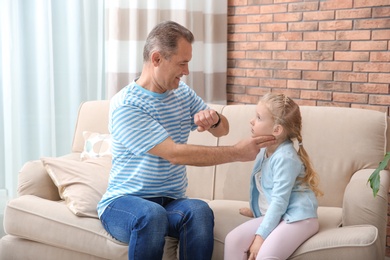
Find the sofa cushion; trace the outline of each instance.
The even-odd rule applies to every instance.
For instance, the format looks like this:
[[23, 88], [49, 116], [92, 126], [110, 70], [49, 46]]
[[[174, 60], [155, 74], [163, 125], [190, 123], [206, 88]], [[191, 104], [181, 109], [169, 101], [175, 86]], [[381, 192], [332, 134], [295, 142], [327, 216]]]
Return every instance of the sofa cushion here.
[[[64, 201], [52, 201], [29, 195], [25, 195], [14, 199], [9, 202], [6, 208], [4, 222], [5, 231], [10, 235], [17, 236], [25, 239], [76, 252], [106, 259], [127, 259], [127, 245], [116, 240], [106, 232], [99, 219], [93, 218], [82, 218], [70, 213]], [[43, 259], [36, 256], [41, 254], [34, 252], [35, 259]], [[59, 256], [52, 259], [61, 259]], [[84, 258], [72, 258], [75, 259], [86, 259]], [[20, 260], [25, 258], [16, 258]]]
[[112, 156], [111, 149], [111, 135], [109, 134], [102, 134], [94, 132], [86, 131], [83, 132], [84, 142], [84, 149], [81, 154], [81, 160], [92, 159], [90, 158], [110, 157]]
[[41, 159], [50, 177], [58, 188], [60, 196], [66, 203], [69, 209], [77, 216], [92, 217], [98, 218], [96, 208], [98, 203], [106, 190], [108, 183], [109, 172], [111, 167], [111, 157], [103, 157], [96, 159], [88, 159], [84, 161], [76, 161], [63, 158], [51, 158], [47, 157]]

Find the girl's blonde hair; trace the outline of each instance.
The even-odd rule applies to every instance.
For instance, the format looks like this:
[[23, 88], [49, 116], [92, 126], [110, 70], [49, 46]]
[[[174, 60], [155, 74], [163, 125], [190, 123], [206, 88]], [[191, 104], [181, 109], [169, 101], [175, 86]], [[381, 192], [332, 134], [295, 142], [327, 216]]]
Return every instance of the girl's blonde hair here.
[[286, 137], [292, 141], [295, 139], [297, 140], [299, 145], [298, 154], [302, 161], [304, 165], [306, 170], [305, 175], [301, 180], [308, 185], [312, 189], [316, 196], [322, 196], [323, 194], [318, 187], [319, 182], [317, 174], [313, 168], [311, 162], [307, 153], [303, 146], [303, 142], [301, 133], [302, 125], [302, 120], [300, 111], [299, 107], [292, 99], [287, 96], [283, 94], [278, 94], [268, 93], [262, 97], [259, 102], [265, 105], [271, 113], [276, 124], [278, 124], [282, 126], [286, 134]]

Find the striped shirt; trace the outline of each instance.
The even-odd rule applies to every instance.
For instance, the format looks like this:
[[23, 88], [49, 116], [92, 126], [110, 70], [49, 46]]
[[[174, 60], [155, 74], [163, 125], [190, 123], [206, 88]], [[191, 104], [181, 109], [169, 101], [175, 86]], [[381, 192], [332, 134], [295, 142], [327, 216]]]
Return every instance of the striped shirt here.
[[193, 120], [195, 113], [208, 108], [201, 98], [183, 82], [179, 82], [179, 88], [161, 94], [149, 91], [138, 85], [134, 81], [119, 92], [111, 99], [110, 108], [109, 128], [112, 138], [112, 167], [109, 179], [108, 187], [99, 204], [97, 210], [100, 217], [106, 207], [117, 198], [129, 194], [146, 198], [163, 196], [173, 198], [180, 198], [185, 197], [187, 182], [186, 170], [185, 165], [174, 165], [164, 159], [148, 153], [149, 150], [170, 136], [174, 142], [183, 144], [187, 142], [190, 131], [197, 128]]

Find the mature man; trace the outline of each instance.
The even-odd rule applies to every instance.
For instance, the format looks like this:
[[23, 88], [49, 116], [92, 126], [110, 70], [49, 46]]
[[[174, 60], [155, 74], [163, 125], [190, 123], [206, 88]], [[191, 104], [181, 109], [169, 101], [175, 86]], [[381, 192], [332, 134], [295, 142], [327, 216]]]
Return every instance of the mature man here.
[[113, 164], [107, 190], [98, 206], [99, 217], [106, 230], [116, 239], [129, 244], [128, 259], [154, 260], [162, 258], [165, 236], [177, 237], [180, 242], [180, 259], [211, 259], [213, 248], [213, 228], [214, 224], [213, 213], [206, 203], [200, 200], [185, 198], [187, 184], [185, 165], [203, 166], [220, 164], [235, 161], [245, 161], [254, 160], [260, 148], [274, 142], [272, 137], [249, 138], [241, 141], [234, 146], [218, 147], [199, 146], [186, 144], [190, 130], [207, 131], [216, 136], [226, 135], [229, 131], [229, 124], [226, 118], [208, 107], [200, 97], [179, 78], [189, 74], [188, 65], [192, 57], [193, 34], [189, 30], [173, 21], [159, 23], [148, 35], [143, 54], [144, 63], [141, 75], [112, 98], [110, 106], [109, 128], [112, 135]]

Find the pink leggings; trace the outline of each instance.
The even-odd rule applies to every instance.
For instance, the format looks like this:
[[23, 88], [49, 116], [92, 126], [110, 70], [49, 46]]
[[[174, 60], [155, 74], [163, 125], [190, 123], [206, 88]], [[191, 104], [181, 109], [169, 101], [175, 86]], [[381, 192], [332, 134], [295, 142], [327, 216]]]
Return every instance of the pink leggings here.
[[[267, 259], [271, 260], [285, 260], [306, 240], [318, 232], [319, 227], [318, 218], [313, 218], [287, 224], [283, 219], [265, 240], [255, 260], [263, 260]], [[247, 252], [254, 239], [254, 235], [263, 219], [263, 217], [252, 219], [242, 224], [234, 229], [226, 236], [224, 254], [224, 260], [247, 260]]]

